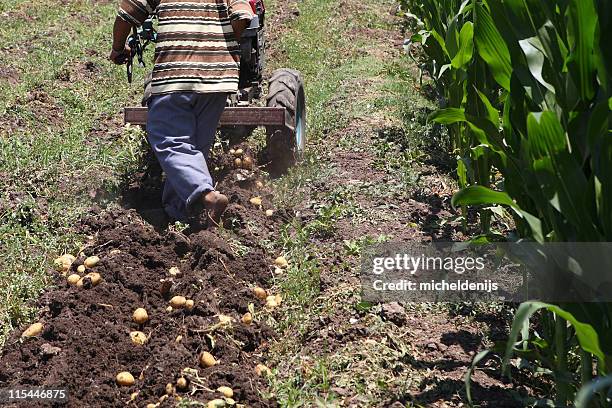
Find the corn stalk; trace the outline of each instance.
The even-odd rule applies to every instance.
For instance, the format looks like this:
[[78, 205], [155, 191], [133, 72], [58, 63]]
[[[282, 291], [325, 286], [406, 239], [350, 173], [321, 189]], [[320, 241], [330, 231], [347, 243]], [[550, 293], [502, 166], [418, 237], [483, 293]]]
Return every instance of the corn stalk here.
[[[459, 206], [505, 204], [513, 213], [519, 236], [539, 242], [612, 242], [612, 48], [606, 41], [612, 40], [612, 3], [605, 0], [469, 0], [462, 2], [428, 0], [403, 2], [422, 18], [424, 27], [412, 40], [421, 42], [430, 62], [430, 71], [445, 97], [446, 104], [429, 118], [449, 127], [458, 153], [458, 178], [461, 189], [453, 198], [453, 204]], [[506, 355], [525, 353], [525, 344], [530, 344], [541, 363], [553, 370], [556, 380], [556, 406], [565, 406], [572, 401], [580, 387], [591, 382], [594, 361], [597, 379], [612, 372], [612, 304], [592, 303], [553, 305], [527, 301], [516, 313]], [[542, 310], [549, 310], [551, 333], [547, 339], [529, 339], [525, 329], [532, 314]], [[573, 350], [581, 357], [581, 365], [574, 367], [565, 360], [566, 353]], [[491, 171], [499, 171], [504, 183], [491, 189]], [[600, 398], [590, 402], [594, 406], [608, 406], [606, 400]]]

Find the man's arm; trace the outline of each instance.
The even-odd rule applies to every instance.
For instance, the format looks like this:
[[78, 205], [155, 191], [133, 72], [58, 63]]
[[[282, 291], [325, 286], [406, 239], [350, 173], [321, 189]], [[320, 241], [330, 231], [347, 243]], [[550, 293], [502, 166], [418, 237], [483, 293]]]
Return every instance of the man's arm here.
[[116, 64], [121, 64], [125, 63], [130, 52], [129, 48], [126, 44], [127, 39], [133, 26], [140, 26], [155, 9], [159, 3], [159, 0], [122, 0], [120, 6], [114, 25], [113, 32], [113, 41], [111, 53], [109, 59]]
[[229, 0], [229, 10], [232, 27], [237, 41], [240, 41], [241, 36], [245, 29], [249, 26], [250, 22], [254, 15], [251, 6], [248, 1], [244, 0]]
[[114, 23], [113, 32], [113, 40], [111, 53], [109, 59], [116, 64], [123, 64], [126, 62], [126, 58], [131, 52], [130, 48], [127, 46], [126, 41], [132, 29], [132, 25], [117, 15]]
[[231, 23], [235, 36], [236, 40], [239, 42], [244, 31], [249, 25], [250, 24], [250, 20], [241, 19], [239, 20], [233, 20]]

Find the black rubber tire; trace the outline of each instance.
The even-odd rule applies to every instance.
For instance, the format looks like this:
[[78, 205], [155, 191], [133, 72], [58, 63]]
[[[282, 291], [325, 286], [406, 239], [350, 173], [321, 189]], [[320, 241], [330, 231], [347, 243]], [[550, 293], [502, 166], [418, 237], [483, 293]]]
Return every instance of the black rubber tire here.
[[[267, 145], [266, 149], [268, 162], [268, 171], [273, 176], [278, 176], [284, 173], [302, 157], [306, 142], [305, 125], [305, 96], [302, 77], [298, 71], [284, 68], [274, 71], [269, 81], [269, 89], [267, 100], [267, 107], [284, 107], [286, 111], [286, 123], [289, 124], [289, 129], [267, 128]], [[302, 116], [299, 122], [303, 126], [301, 132], [303, 142], [298, 145], [296, 137], [296, 128], [298, 116]]]

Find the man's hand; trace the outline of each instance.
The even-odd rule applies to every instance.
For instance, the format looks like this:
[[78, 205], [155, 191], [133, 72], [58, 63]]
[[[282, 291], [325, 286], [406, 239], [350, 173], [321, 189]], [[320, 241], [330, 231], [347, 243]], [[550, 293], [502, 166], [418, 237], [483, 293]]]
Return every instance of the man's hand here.
[[126, 45], [125, 45], [123, 50], [122, 51], [118, 51], [113, 48], [110, 53], [109, 60], [118, 65], [121, 65], [126, 63], [131, 53], [131, 49]]
[[240, 20], [235, 20], [231, 22], [232, 27], [234, 32], [235, 38], [238, 43], [240, 43], [240, 41], [242, 34], [246, 28], [250, 25], [250, 20], [244, 19], [238, 19]]

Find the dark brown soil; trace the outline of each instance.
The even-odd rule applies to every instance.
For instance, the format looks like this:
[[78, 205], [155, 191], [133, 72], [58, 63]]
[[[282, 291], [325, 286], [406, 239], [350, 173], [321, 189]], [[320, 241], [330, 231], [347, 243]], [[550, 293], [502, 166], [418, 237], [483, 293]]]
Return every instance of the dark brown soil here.
[[19, 83], [20, 77], [19, 72], [13, 68], [8, 66], [0, 65], [0, 78], [7, 81], [10, 85], [15, 85]]
[[[196, 368], [202, 382], [190, 398], [204, 402], [221, 396], [215, 391], [220, 385], [233, 387], [235, 400], [249, 407], [276, 407], [276, 402], [261, 397], [268, 381], [257, 376], [254, 371], [274, 334], [258, 317], [252, 325], [244, 325], [240, 319], [252, 302], [259, 314], [263, 304], [251, 294], [253, 285], [268, 287], [271, 258], [258, 243], [262, 238], [269, 238], [275, 222], [248, 201], [255, 193], [246, 188], [253, 184], [241, 185], [232, 181], [237, 171], [227, 171], [219, 188], [230, 196], [231, 204], [224, 217], [228, 231], [193, 229], [181, 232], [168, 228], [159, 208], [160, 174], [152, 163], [148, 170], [132, 180], [124, 197], [124, 205], [135, 209], [93, 209], [80, 228], [93, 237], [72, 269], [73, 273], [86, 256], [97, 255], [102, 261], [93, 269], [103, 276], [102, 284], [88, 289], [70, 286], [59, 273], [53, 271], [56, 286], [48, 290], [38, 302], [41, 310], [38, 320], [44, 324], [44, 332], [36, 338], [20, 339], [21, 330], [15, 331], [6, 343], [0, 362], [0, 383], [5, 387], [66, 387], [71, 397], [67, 407], [124, 407], [134, 392], [140, 392], [129, 406], [141, 406], [157, 402], [166, 392], [166, 383], [175, 383], [185, 367]], [[175, 294], [195, 300], [195, 306], [191, 311], [181, 310], [167, 311], [168, 301]], [[211, 368], [198, 367], [198, 356], [201, 351], [210, 351], [221, 363]], [[137, 380], [133, 387], [118, 387], [114, 377], [121, 371], [130, 371]], [[132, 321], [132, 313], [138, 306], [147, 309], [150, 320], [141, 327]], [[132, 344], [128, 332], [140, 329], [151, 337], [143, 347]], [[235, 320], [228, 328], [209, 329], [219, 322], [218, 314], [230, 316]], [[230, 246], [229, 234], [249, 251], [242, 257]], [[174, 406], [184, 392], [178, 392], [165, 400], [160, 406]], [[161, 294], [161, 279], [172, 280], [169, 293]], [[159, 231], [143, 221], [138, 212], [149, 216]], [[172, 278], [168, 269], [177, 266], [183, 274]], [[31, 402], [20, 406], [38, 406]], [[244, 223], [248, 214], [249, 228]]]

